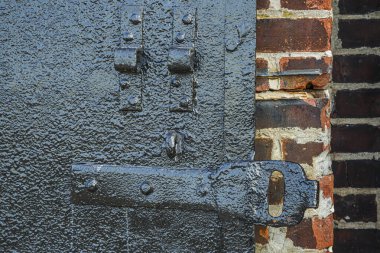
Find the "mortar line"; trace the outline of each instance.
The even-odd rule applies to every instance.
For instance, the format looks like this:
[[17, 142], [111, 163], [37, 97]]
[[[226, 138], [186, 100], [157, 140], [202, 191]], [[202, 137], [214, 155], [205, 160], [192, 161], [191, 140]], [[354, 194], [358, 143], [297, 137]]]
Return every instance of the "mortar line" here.
[[380, 160], [380, 152], [359, 152], [357, 153], [331, 153], [332, 160], [335, 161], [357, 160]]
[[345, 20], [356, 20], [367, 19], [365, 20], [374, 19], [380, 19], [380, 12], [372, 12], [374, 13], [364, 14], [336, 14], [334, 15], [334, 19]]
[[349, 187], [345, 187], [341, 188], [335, 188], [333, 193], [343, 197], [349, 195], [367, 195], [380, 194], [380, 188], [360, 188]]
[[380, 117], [375, 117], [371, 118], [331, 118], [331, 123], [334, 125], [365, 125], [376, 126], [380, 126]]
[[376, 83], [332, 83], [331, 88], [331, 89], [336, 90], [350, 90], [369, 89], [380, 89], [380, 82]]
[[300, 19], [325, 19], [332, 18], [333, 14], [331, 10], [291, 10], [284, 8], [278, 9], [275, 7], [272, 8], [264, 10], [258, 10], [257, 13], [257, 19], [261, 20], [262, 19], [289, 19], [293, 20]]
[[334, 47], [333, 54], [334, 56], [341, 55], [380, 55], [380, 47], [369, 47], [351, 48], [342, 48], [341, 44], [336, 46], [338, 47]]

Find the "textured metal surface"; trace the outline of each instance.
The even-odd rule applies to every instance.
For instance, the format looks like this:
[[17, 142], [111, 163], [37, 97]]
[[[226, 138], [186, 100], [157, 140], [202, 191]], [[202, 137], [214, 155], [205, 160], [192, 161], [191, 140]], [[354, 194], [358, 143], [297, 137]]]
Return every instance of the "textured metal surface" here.
[[[251, 159], [254, 135], [254, 71], [255, 1], [248, 0], [234, 1], [137, 0], [119, 1], [5, 1], [0, 2], [0, 63], [1, 88], [0, 98], [0, 252], [244, 252], [253, 250], [253, 226], [239, 219], [226, 219], [213, 211], [163, 210], [85, 205], [71, 204], [71, 164], [87, 161], [106, 164], [128, 164], [174, 168], [216, 168], [225, 162]], [[194, 72], [184, 74], [170, 73], [168, 67], [168, 54], [172, 47], [194, 48], [196, 53]], [[141, 48], [141, 61], [136, 61], [142, 71], [121, 73], [114, 68], [115, 50], [119, 48]], [[236, 27], [243, 22], [249, 23], [251, 28], [234, 50], [228, 51], [225, 46], [225, 37], [238, 38]], [[168, 157], [167, 135], [174, 132], [182, 136], [182, 153]], [[185, 41], [180, 45], [174, 30], [180, 31], [189, 25], [195, 28], [193, 42]], [[192, 19], [186, 14], [178, 14], [179, 20], [173, 29], [174, 8], [189, 8]], [[171, 110], [172, 106], [182, 105], [189, 101], [191, 110]], [[174, 76], [180, 81], [180, 86], [171, 84]], [[88, 181], [87, 187], [96, 187], [97, 182]], [[142, 11], [140, 17], [132, 16], [137, 9]]]
[[[72, 190], [73, 202], [77, 204], [85, 204], [104, 205], [120, 207], [145, 207], [152, 208], [215, 211], [224, 216], [229, 216], [230, 219], [244, 219], [247, 223], [256, 224], [263, 224], [275, 226], [284, 226], [295, 225], [301, 221], [306, 208], [317, 208], [318, 196], [317, 198], [318, 182], [307, 180], [300, 165], [294, 163], [277, 161], [262, 162], [250, 162], [228, 163], [214, 171], [195, 169], [189, 169], [185, 170], [145, 167], [98, 165], [73, 165], [73, 181]], [[284, 205], [282, 215], [273, 218], [268, 212], [269, 208], [268, 201], [269, 178], [274, 171], [279, 171], [284, 175], [285, 183]]]

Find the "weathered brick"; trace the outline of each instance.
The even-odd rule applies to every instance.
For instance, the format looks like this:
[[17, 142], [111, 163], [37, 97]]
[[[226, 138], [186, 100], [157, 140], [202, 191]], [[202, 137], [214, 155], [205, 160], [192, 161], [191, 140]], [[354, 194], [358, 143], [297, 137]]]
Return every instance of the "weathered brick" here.
[[255, 88], [257, 92], [269, 91], [268, 90], [270, 89], [269, 84], [269, 80], [268, 78], [260, 77], [256, 77], [256, 86]]
[[302, 58], [304, 57], [284, 57], [280, 59], [280, 70], [282, 71], [295, 70], [300, 70], [317, 69], [321, 70], [321, 73], [329, 73], [331, 72], [332, 64], [332, 58], [330, 57], [324, 57], [320, 59], [319, 59], [312, 57]]
[[[297, 90], [316, 89], [314, 90], [321, 89], [326, 89], [329, 84], [331, 80], [331, 74], [323, 74], [321, 75], [314, 75], [306, 76], [308, 75], [290, 76], [280, 76], [279, 78], [280, 86], [280, 90]], [[256, 77], [256, 91], [261, 92], [270, 90], [269, 82], [270, 78], [268, 77]]]
[[268, 61], [264, 59], [260, 58], [257, 58], [256, 61], [256, 73], [267, 73], [268, 71]]
[[260, 225], [256, 225], [255, 228], [255, 242], [258, 243], [263, 244], [267, 244], [269, 240], [269, 232], [268, 227]]
[[289, 227], [288, 226], [286, 238], [287, 237], [293, 241], [294, 245], [299, 247], [312, 249], [316, 248], [317, 245], [316, 240], [312, 226], [312, 220], [310, 219], [303, 219], [300, 224], [293, 226]]
[[333, 152], [375, 152], [380, 151], [380, 126], [362, 125], [338, 125], [336, 126], [332, 126], [332, 134], [331, 146]]
[[380, 56], [376, 55], [335, 55], [333, 63], [333, 82], [348, 83], [362, 82], [373, 83], [380, 82]]
[[334, 104], [334, 110], [332, 116], [339, 118], [361, 118], [380, 117], [380, 89], [362, 89], [358, 90], [338, 90], [335, 95]]
[[347, 161], [333, 161], [332, 166], [335, 177], [334, 183], [336, 187], [343, 187], [366, 188], [373, 188], [380, 187], [380, 160], [349, 160]]
[[297, 127], [302, 129], [311, 128], [324, 128], [329, 127], [329, 122], [326, 114], [329, 104], [329, 100], [326, 98], [318, 98], [312, 99], [303, 100], [297, 99], [281, 100], [259, 100], [256, 104], [256, 129], [270, 128]]
[[380, 252], [380, 230], [374, 229], [334, 229], [334, 253], [376, 253]]
[[313, 249], [323, 249], [332, 246], [333, 242], [333, 216], [331, 215], [326, 218], [322, 219], [315, 217], [311, 219], [304, 219], [300, 224], [288, 228], [286, 236], [293, 241], [294, 245], [299, 247]]
[[305, 10], [309, 9], [318, 10], [327, 10], [331, 9], [331, 0], [281, 0], [281, 6], [284, 8], [292, 9], [297, 10]]
[[338, 36], [342, 42], [342, 47], [345, 48], [375, 47], [380, 47], [380, 19], [363, 19], [345, 20], [341, 19], [339, 22], [339, 29]]
[[348, 222], [356, 222], [360, 221], [365, 222], [377, 222], [377, 212], [376, 195], [372, 194], [367, 195], [350, 195], [344, 196], [334, 195], [334, 205], [335, 211], [334, 216], [335, 220], [344, 220]]
[[280, 59], [280, 71], [293, 71], [312, 70], [317, 69], [321, 71], [321, 74], [313, 75], [302, 75], [302, 74], [291, 76], [285, 76], [281, 77], [281, 88], [286, 90], [291, 89], [321, 89], [326, 87], [330, 83], [331, 79], [332, 57], [323, 57], [322, 59], [318, 59], [311, 57], [307, 58], [297, 57], [285, 57]]
[[319, 188], [322, 193], [324, 198], [329, 198], [333, 199], [334, 189], [334, 176], [332, 175], [328, 175], [323, 177], [319, 180]]
[[326, 19], [298, 19], [294, 20], [290, 19], [259, 19], [257, 22], [257, 52], [271, 52], [294, 51], [301, 51], [305, 52], [318, 51], [325, 51], [330, 49], [330, 40], [332, 24], [332, 20], [330, 18]]
[[270, 139], [266, 139], [260, 138], [255, 140], [255, 160], [270, 160], [271, 158], [271, 154], [273, 143], [274, 142]]
[[268, 0], [257, 0], [257, 9], [268, 9], [270, 4], [270, 1]]
[[284, 90], [289, 90], [310, 89], [324, 89], [330, 83], [331, 79], [331, 74], [323, 74], [321, 75], [309, 75], [287, 76], [282, 76], [280, 79], [280, 88]]
[[339, 0], [339, 8], [340, 14], [364, 14], [377, 11], [380, 11], [380, 1], [376, 0], [359, 0], [361, 1], [355, 0]]
[[333, 215], [329, 215], [328, 217], [324, 218], [313, 217], [312, 220], [312, 226], [314, 235], [316, 242], [316, 248], [319, 249], [324, 249], [328, 248], [333, 245]]
[[324, 144], [322, 143], [311, 142], [304, 144], [297, 144], [297, 142], [293, 140], [287, 139], [281, 141], [282, 151], [284, 160], [290, 161], [298, 163], [306, 163], [310, 165], [313, 165], [313, 158], [317, 156], [323, 152], [324, 150]]

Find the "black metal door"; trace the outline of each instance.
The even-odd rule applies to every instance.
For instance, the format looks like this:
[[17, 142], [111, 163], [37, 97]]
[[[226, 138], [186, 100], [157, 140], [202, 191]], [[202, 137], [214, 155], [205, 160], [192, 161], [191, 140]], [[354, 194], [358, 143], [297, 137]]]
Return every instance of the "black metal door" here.
[[[254, 119], [255, 19], [256, 2], [248, 0], [200, 1], [175, 0], [85, 1], [8, 1], [0, 4], [1, 17], [0, 158], [0, 251], [7, 252], [253, 252], [253, 223], [237, 217], [232, 218], [214, 210], [203, 208], [189, 208], [175, 209], [168, 205], [159, 210], [137, 205], [128, 207], [117, 199], [127, 181], [117, 175], [103, 181], [109, 185], [92, 196], [91, 192], [96, 190], [96, 179], [83, 177], [75, 171], [71, 173], [72, 164], [84, 163], [143, 166], [167, 168], [179, 171], [216, 171], [222, 164], [253, 160]], [[147, 196], [154, 190], [149, 182], [142, 182], [139, 191]], [[312, 200], [301, 207], [297, 204], [297, 213], [314, 204], [312, 193], [304, 195]], [[103, 171], [103, 166], [83, 165], [91, 167], [90, 175]], [[82, 196], [76, 192], [82, 183], [87, 193]], [[305, 183], [305, 187], [315, 190], [315, 184]], [[107, 167], [111, 172], [119, 167]], [[299, 180], [305, 180], [300, 173]]]
[[[87, 161], [112, 164], [133, 164], [155, 166], [210, 168], [218, 166], [225, 161], [250, 157], [253, 147], [253, 90], [255, 1], [67, 1], [49, 2], [38, 1], [4, 2], [1, 7], [2, 28], [0, 113], [1, 139], [1, 194], [0, 217], [1, 231], [0, 248], [4, 251], [38, 252], [47, 251], [87, 252], [100, 251], [158, 252], [195, 251], [217, 251], [231, 239], [236, 241], [236, 252], [252, 247], [252, 229], [237, 221], [225, 226], [219, 221], [217, 213], [168, 210], [162, 211], [154, 210], [72, 205], [70, 199], [70, 164]], [[141, 47], [144, 54], [140, 73], [119, 74], [114, 68], [114, 52], [118, 47]], [[169, 71], [168, 64], [169, 49], [177, 47], [194, 48], [196, 55], [195, 70], [191, 72], [179, 70]], [[237, 39], [238, 33], [235, 26], [245, 21], [252, 27], [246, 40], [235, 53], [226, 55], [225, 42], [226, 33], [231, 33], [232, 39]], [[183, 152], [177, 159], [169, 158], [164, 147], [167, 135], [175, 131], [183, 136]], [[126, 104], [137, 95], [142, 111], [128, 111]], [[238, 234], [222, 240], [221, 234], [223, 229], [234, 231], [233, 226], [241, 227]], [[185, 41], [179, 44], [175, 38], [178, 32], [186, 32]], [[181, 103], [189, 103], [183, 112], [170, 109]], [[128, 29], [134, 32], [134, 41], [123, 40]], [[228, 62], [233, 57], [241, 57], [241, 64]], [[188, 14], [194, 19], [187, 24], [181, 19]], [[131, 21], [133, 14], [141, 15], [141, 21]], [[180, 86], [173, 84], [173, 77], [181, 82]], [[234, 135], [242, 138], [235, 142]], [[242, 78], [241, 71], [246, 71]]]

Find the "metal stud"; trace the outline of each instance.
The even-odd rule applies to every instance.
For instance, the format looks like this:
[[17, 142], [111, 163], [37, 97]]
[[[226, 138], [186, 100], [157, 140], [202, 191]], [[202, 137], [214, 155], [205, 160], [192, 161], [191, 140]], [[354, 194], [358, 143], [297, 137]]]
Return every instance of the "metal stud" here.
[[172, 86], [177, 88], [181, 86], [181, 84], [180, 80], [179, 80], [175, 77], [174, 76], [171, 80], [171, 84]]
[[93, 178], [89, 178], [84, 181], [84, 188], [89, 191], [92, 192], [96, 191], [97, 189], [97, 181]]
[[134, 37], [133, 33], [132, 33], [128, 31], [125, 32], [123, 37], [124, 41], [129, 42], [127, 41], [131, 41], [135, 38]]
[[140, 100], [138, 96], [136, 96], [132, 95], [128, 97], [128, 104], [132, 106], [136, 106], [139, 102]]
[[176, 40], [179, 44], [180, 43], [184, 42], [185, 38], [185, 35], [187, 35], [183, 32], [179, 32], [179, 34], [178, 32], [176, 36]]
[[142, 21], [141, 15], [139, 14], [133, 13], [130, 18], [129, 20], [135, 25], [140, 24]]
[[144, 195], [148, 195], [152, 193], [153, 192], [153, 188], [151, 184], [148, 182], [143, 182], [140, 186], [140, 190]]
[[193, 19], [193, 16], [191, 14], [187, 14], [183, 16], [182, 21], [183, 23], [187, 25], [192, 23]]
[[190, 101], [187, 97], [183, 97], [179, 103], [180, 107], [184, 108], [188, 108], [190, 105]]

